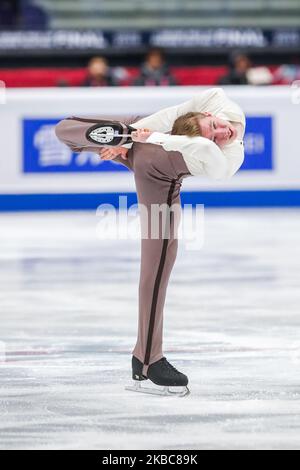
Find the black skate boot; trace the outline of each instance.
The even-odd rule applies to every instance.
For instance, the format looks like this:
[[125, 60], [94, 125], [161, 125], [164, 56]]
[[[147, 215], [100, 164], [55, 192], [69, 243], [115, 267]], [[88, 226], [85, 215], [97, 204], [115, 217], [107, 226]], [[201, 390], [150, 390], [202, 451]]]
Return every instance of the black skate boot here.
[[[133, 356], [132, 361], [132, 377], [134, 381], [134, 387], [126, 387], [127, 390], [135, 391], [139, 392], [167, 396], [165, 395], [181, 396], [185, 396], [189, 394], [189, 389], [187, 388], [188, 382], [187, 376], [180, 372], [173, 366], [169, 363], [165, 357], [154, 363], [148, 367], [147, 378], [142, 373], [143, 363]], [[157, 388], [142, 387], [140, 382], [149, 379], [154, 384], [158, 386]]]
[[185, 386], [185, 388], [188, 384], [188, 377], [182, 373], [178, 371], [175, 367], [170, 364], [164, 356], [163, 358], [149, 366], [147, 374], [148, 377], [154, 384], [162, 386], [174, 386], [172, 387]]
[[143, 363], [140, 361], [134, 356], [132, 356], [132, 379], [135, 381], [140, 381], [147, 380], [147, 376], [146, 378], [142, 373], [143, 367]]

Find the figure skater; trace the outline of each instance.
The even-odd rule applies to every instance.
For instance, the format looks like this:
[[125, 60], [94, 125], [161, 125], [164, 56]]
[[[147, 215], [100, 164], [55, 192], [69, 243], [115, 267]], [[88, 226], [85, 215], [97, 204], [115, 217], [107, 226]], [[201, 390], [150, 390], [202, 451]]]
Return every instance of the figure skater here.
[[[163, 353], [163, 313], [167, 288], [171, 272], [175, 262], [178, 244], [177, 233], [181, 211], [171, 209], [175, 206], [180, 207], [180, 191], [183, 179], [190, 176], [204, 175], [216, 180], [225, 180], [230, 178], [238, 171], [244, 160], [244, 152], [243, 139], [245, 131], [245, 116], [240, 107], [226, 96], [225, 92], [219, 88], [214, 88], [198, 94], [192, 99], [182, 104], [164, 109], [146, 118], [126, 124], [105, 119], [71, 117], [62, 121], [56, 127], [57, 137], [74, 151], [88, 150], [100, 153], [102, 160], [113, 160], [123, 164], [134, 172], [138, 203], [148, 209], [148, 217], [141, 217], [141, 232], [148, 234], [141, 241], [141, 263], [139, 289], [139, 310], [138, 333], [136, 344], [132, 352], [132, 377], [135, 385], [127, 389], [148, 393], [183, 396], [189, 393], [187, 376], [179, 371], [167, 361]], [[152, 205], [166, 205], [169, 210], [168, 226], [155, 238], [151, 237], [153, 221], [151, 217]], [[147, 379], [159, 386], [157, 388], [142, 386], [141, 382]]]

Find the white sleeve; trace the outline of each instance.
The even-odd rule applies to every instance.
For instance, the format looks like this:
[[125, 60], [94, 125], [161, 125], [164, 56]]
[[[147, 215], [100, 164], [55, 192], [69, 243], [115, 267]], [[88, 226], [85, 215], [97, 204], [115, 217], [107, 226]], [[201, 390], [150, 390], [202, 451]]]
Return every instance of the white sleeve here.
[[227, 173], [226, 178], [230, 178], [235, 174], [236, 174], [242, 165], [244, 161], [244, 145], [242, 140], [235, 140], [233, 143], [228, 145], [222, 149], [222, 151], [226, 158], [228, 163], [228, 169]]
[[228, 98], [222, 88], [212, 88], [197, 94], [190, 100], [179, 105], [166, 108], [140, 120], [132, 124], [133, 127], [138, 128], [147, 128], [153, 131], [163, 132], [165, 133], [170, 132], [176, 119], [185, 114], [191, 112], [209, 112], [214, 115], [219, 115], [225, 119], [240, 122], [245, 126], [245, 118], [244, 114], [239, 106]]
[[170, 132], [176, 119], [180, 116], [185, 114], [193, 110], [193, 100], [191, 100], [176, 106], [175, 106], [164, 109], [156, 113], [142, 119], [132, 124], [133, 127], [138, 128], [145, 128], [149, 129], [153, 131], [166, 132]]
[[201, 175], [205, 174], [213, 179], [222, 180], [227, 179], [234, 175], [238, 170], [242, 163], [244, 158], [244, 152], [243, 145], [237, 141], [221, 150], [216, 144], [208, 139], [201, 137], [192, 137], [169, 135], [153, 132], [146, 142], [164, 146], [162, 147], [167, 151], [179, 151], [183, 156], [189, 170], [192, 175]]
[[197, 94], [190, 100], [176, 106], [166, 108], [140, 120], [131, 125], [136, 128], [147, 128], [154, 131], [163, 132], [170, 132], [176, 119], [185, 114], [191, 112], [201, 112], [206, 106], [208, 102], [214, 101], [218, 100], [219, 93], [222, 93], [222, 90], [217, 88], [213, 88]]
[[[163, 133], [167, 133], [171, 131], [175, 121], [180, 115], [184, 115], [192, 110], [193, 100], [191, 100], [186, 102], [179, 105], [163, 109], [130, 125], [137, 129], [146, 128], [152, 131], [157, 131]], [[133, 144], [126, 144], [122, 147], [131, 148]]]
[[200, 95], [196, 95], [194, 98], [194, 106], [197, 111], [202, 112], [208, 112], [225, 120], [230, 121], [241, 123], [244, 128], [245, 126], [245, 116], [242, 110], [238, 104], [228, 98], [226, 94], [222, 88], [213, 88]]

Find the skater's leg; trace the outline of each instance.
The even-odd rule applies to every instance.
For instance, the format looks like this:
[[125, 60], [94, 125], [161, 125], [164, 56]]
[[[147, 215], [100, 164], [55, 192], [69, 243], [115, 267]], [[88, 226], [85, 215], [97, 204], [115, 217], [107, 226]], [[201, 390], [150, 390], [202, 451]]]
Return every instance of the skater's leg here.
[[[157, 361], [163, 357], [163, 351], [162, 347], [163, 337], [163, 312], [170, 275], [176, 259], [178, 245], [178, 241], [174, 232], [174, 226], [178, 224], [180, 215], [179, 212], [180, 203], [179, 196], [172, 201], [172, 206], [178, 205], [176, 211], [170, 213], [170, 228], [173, 233], [169, 239], [163, 239], [160, 235], [159, 239], [142, 239], [141, 244], [141, 265], [139, 291], [139, 314], [138, 337], [136, 345], [133, 354], [142, 362], [147, 365]], [[142, 223], [142, 232], [143, 230], [143, 221]]]
[[[142, 236], [148, 235], [148, 238], [142, 238], [141, 249], [141, 267], [139, 291], [139, 314], [138, 337], [136, 345], [132, 354], [143, 363], [143, 374], [147, 375], [148, 366], [163, 358], [162, 346], [163, 336], [163, 312], [169, 278], [176, 258], [178, 244], [177, 235], [177, 229], [180, 217], [180, 189], [183, 176], [190, 175], [180, 154], [167, 152], [158, 146], [146, 144], [134, 144], [131, 156], [135, 178], [139, 204], [141, 207], [141, 230]], [[156, 220], [153, 216], [153, 205], [169, 208], [170, 215], [165, 220], [167, 225], [157, 234], [158, 238], [151, 237], [151, 233]], [[162, 219], [158, 227], [162, 229]], [[148, 213], [145, 217], [145, 208]]]
[[[66, 145], [74, 152], [78, 152], [87, 151], [99, 154], [101, 150], [101, 144], [97, 145], [89, 140], [87, 135], [89, 130], [97, 120], [101, 120], [105, 119], [109, 124], [109, 120], [103, 117], [79, 118], [76, 117], [72, 118], [68, 118], [61, 121], [56, 125], [55, 130], [57, 138]], [[129, 157], [126, 161], [119, 156], [114, 159], [115, 162], [121, 163], [131, 170], [132, 170], [132, 165]], [[133, 119], [124, 119], [123, 123], [126, 125], [130, 125], [133, 121]]]

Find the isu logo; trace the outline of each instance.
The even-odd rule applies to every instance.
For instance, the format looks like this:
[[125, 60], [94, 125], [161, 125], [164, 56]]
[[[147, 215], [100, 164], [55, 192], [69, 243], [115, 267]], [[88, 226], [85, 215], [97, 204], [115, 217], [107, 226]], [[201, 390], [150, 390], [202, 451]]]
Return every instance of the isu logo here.
[[106, 144], [111, 143], [116, 135], [116, 133], [113, 128], [114, 127], [108, 126], [102, 126], [104, 127], [99, 127], [91, 131], [89, 134], [90, 139], [97, 143]]

